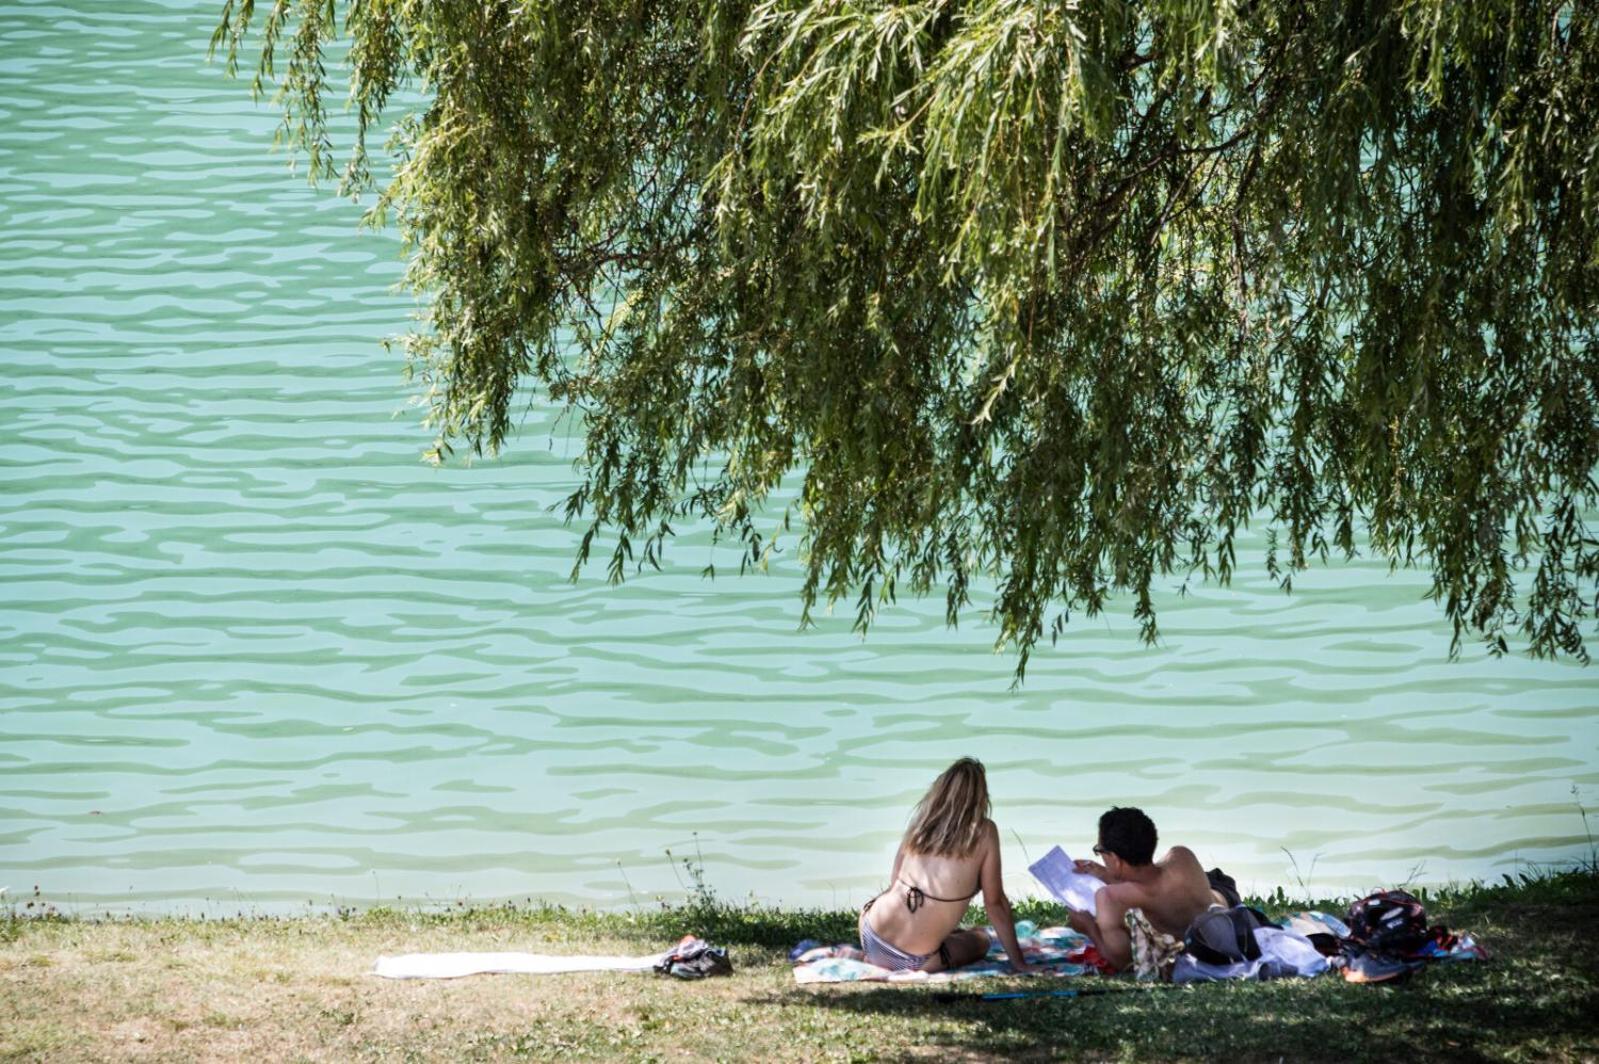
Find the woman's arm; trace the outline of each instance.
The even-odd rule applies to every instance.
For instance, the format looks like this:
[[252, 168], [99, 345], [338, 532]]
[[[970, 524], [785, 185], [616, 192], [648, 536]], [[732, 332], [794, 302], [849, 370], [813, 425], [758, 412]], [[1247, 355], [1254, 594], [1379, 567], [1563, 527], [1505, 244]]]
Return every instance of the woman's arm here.
[[988, 841], [980, 869], [979, 882], [987, 915], [1006, 953], [1011, 968], [1019, 972], [1029, 972], [1035, 967], [1026, 961], [1015, 933], [1012, 909], [1003, 888], [997, 827], [990, 820], [987, 824]]

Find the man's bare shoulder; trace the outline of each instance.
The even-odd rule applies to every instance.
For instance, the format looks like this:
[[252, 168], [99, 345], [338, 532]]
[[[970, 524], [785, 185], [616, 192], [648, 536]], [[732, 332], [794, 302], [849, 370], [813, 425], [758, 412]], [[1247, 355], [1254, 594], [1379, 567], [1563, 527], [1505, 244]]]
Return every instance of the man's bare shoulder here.
[[1200, 862], [1191, 849], [1180, 845], [1175, 845], [1169, 848], [1167, 852], [1158, 863], [1164, 866], [1199, 866]]
[[1141, 907], [1148, 902], [1148, 893], [1140, 883], [1121, 882], [1105, 885], [1096, 892], [1096, 903], [1101, 909], [1107, 905], [1119, 914], [1129, 909]]

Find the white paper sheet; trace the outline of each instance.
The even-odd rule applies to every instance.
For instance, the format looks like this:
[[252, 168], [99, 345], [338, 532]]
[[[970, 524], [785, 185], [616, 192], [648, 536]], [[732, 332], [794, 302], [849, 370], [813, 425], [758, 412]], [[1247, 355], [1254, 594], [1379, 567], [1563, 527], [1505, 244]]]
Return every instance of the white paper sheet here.
[[1043, 857], [1028, 868], [1031, 874], [1058, 900], [1073, 909], [1095, 914], [1095, 892], [1105, 884], [1095, 877], [1075, 871], [1073, 860], [1057, 845]]

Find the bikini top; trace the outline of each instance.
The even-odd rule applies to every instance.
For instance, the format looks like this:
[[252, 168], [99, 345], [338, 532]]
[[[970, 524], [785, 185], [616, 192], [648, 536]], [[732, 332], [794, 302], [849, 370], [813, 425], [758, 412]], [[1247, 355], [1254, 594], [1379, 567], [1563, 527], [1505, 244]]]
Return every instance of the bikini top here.
[[980, 885], [965, 897], [942, 897], [929, 894], [918, 886], [901, 877], [896, 881], [907, 888], [906, 903], [908, 911], [914, 913], [928, 900], [947, 902], [968, 902], [980, 892]]

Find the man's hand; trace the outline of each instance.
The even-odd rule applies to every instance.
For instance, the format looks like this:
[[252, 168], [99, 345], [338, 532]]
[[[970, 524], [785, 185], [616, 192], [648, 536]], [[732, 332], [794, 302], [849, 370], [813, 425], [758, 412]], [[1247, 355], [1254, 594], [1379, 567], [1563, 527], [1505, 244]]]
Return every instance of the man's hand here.
[[1077, 873], [1089, 875], [1099, 879], [1108, 883], [1108, 875], [1106, 867], [1097, 861], [1079, 859], [1074, 861], [1074, 869]]
[[1069, 910], [1068, 925], [1071, 929], [1093, 940], [1096, 925], [1095, 917], [1087, 912], [1078, 910]]

